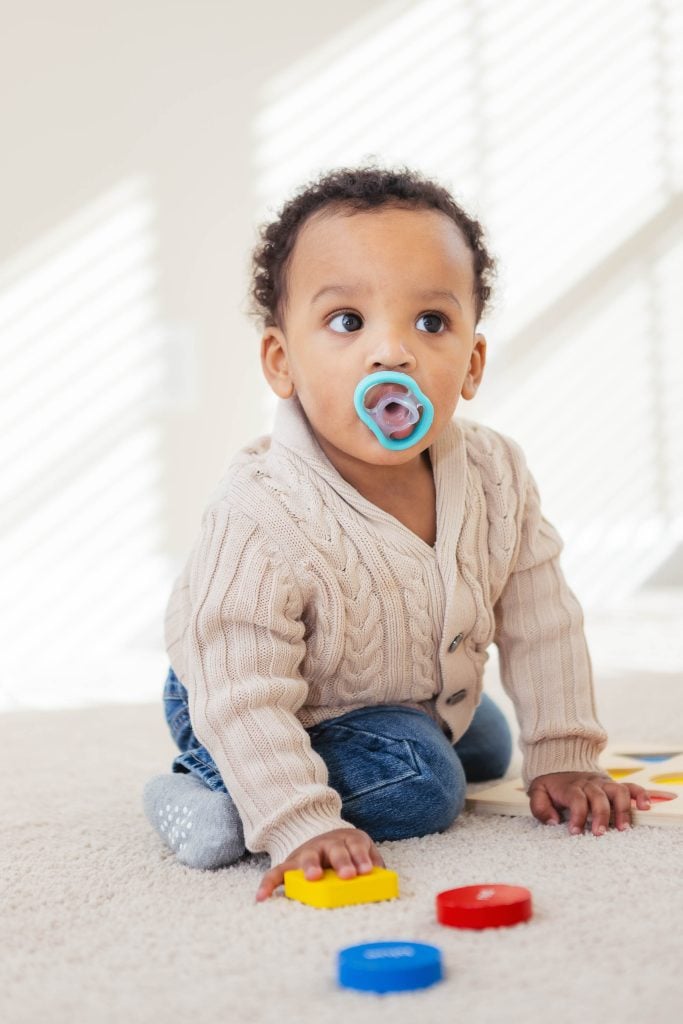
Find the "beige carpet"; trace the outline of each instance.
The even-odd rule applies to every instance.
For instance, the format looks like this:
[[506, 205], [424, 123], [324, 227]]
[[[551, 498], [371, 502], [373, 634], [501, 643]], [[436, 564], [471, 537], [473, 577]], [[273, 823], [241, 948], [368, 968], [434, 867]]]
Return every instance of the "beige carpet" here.
[[[382, 846], [387, 864], [399, 872], [403, 897], [397, 902], [321, 912], [277, 897], [257, 906], [253, 897], [266, 858], [249, 858], [220, 872], [195, 872], [179, 865], [150, 830], [141, 810], [140, 791], [147, 776], [165, 770], [173, 751], [159, 707], [143, 705], [56, 712], [18, 712], [0, 717], [3, 798], [0, 1017], [4, 1024], [136, 1024], [192, 1020], [193, 1024], [220, 1024], [353, 1021], [357, 1024], [433, 1022], [593, 1024], [656, 1024], [680, 1019], [683, 996], [680, 939], [683, 922], [683, 829], [638, 828], [630, 833], [570, 838], [565, 828], [547, 829], [530, 819], [462, 817], [443, 835]], [[441, 947], [448, 978], [425, 992], [377, 997], [338, 990], [334, 976], [335, 952], [344, 945], [383, 939], [416, 940]], [[683, 697], [679, 679], [665, 675], [601, 680], [598, 696], [602, 720], [613, 734], [676, 743], [683, 735]], [[536, 916], [526, 925], [477, 933], [447, 929], [434, 922], [434, 896], [442, 889], [483, 882], [521, 884], [532, 890]]]

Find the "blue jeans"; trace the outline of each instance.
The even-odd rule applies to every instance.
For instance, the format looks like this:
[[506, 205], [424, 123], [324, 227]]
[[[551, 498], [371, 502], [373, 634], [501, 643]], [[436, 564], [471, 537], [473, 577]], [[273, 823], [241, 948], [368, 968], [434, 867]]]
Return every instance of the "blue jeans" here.
[[[463, 809], [467, 783], [498, 778], [506, 774], [512, 755], [512, 734], [503, 713], [485, 693], [468, 730], [454, 746], [426, 713], [399, 705], [380, 705], [361, 708], [308, 728], [312, 747], [327, 764], [330, 785], [342, 798], [342, 817], [377, 841], [409, 838], [445, 830]], [[164, 688], [164, 709], [171, 734], [181, 753], [173, 760], [172, 771], [197, 775], [211, 790], [228, 792], [209, 752], [199, 742], [192, 731], [186, 689], [170, 668]]]

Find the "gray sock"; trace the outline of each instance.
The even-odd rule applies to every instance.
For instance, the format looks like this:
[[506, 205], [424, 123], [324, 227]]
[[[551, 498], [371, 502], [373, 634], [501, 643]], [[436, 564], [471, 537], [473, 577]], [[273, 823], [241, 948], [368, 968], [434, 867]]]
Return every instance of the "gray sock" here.
[[144, 810], [149, 821], [169, 848], [174, 851], [178, 860], [190, 867], [201, 869], [212, 869], [231, 864], [245, 853], [245, 846], [241, 819], [229, 794], [212, 790], [193, 774], [173, 773], [154, 777], [145, 784], [143, 795]]

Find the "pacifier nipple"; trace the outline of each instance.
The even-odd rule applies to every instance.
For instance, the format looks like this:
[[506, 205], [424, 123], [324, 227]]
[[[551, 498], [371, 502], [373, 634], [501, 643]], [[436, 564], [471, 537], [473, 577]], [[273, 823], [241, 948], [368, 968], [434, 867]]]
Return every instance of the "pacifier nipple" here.
[[354, 406], [359, 417], [370, 429], [385, 449], [402, 450], [419, 442], [430, 428], [433, 421], [434, 411], [431, 401], [420, 389], [415, 380], [406, 374], [392, 371], [381, 371], [367, 376], [357, 385], [354, 395]]
[[419, 420], [422, 406], [418, 402], [414, 394], [405, 387], [397, 384], [376, 384], [365, 393], [364, 406], [368, 413], [386, 437], [404, 438]]

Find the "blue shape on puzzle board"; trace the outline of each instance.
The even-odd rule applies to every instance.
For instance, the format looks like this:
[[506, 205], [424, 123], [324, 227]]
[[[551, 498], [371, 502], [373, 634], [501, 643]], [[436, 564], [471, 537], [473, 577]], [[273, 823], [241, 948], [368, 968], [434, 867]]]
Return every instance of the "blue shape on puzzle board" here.
[[427, 987], [441, 980], [443, 973], [440, 950], [436, 947], [425, 944], [401, 941], [390, 941], [363, 944], [342, 949], [338, 954], [338, 981], [341, 986], [358, 990], [380, 993], [414, 990]]
[[650, 763], [659, 763], [668, 760], [672, 757], [676, 756], [676, 752], [672, 753], [656, 754], [640, 754], [634, 755], [637, 760], [639, 760]]

